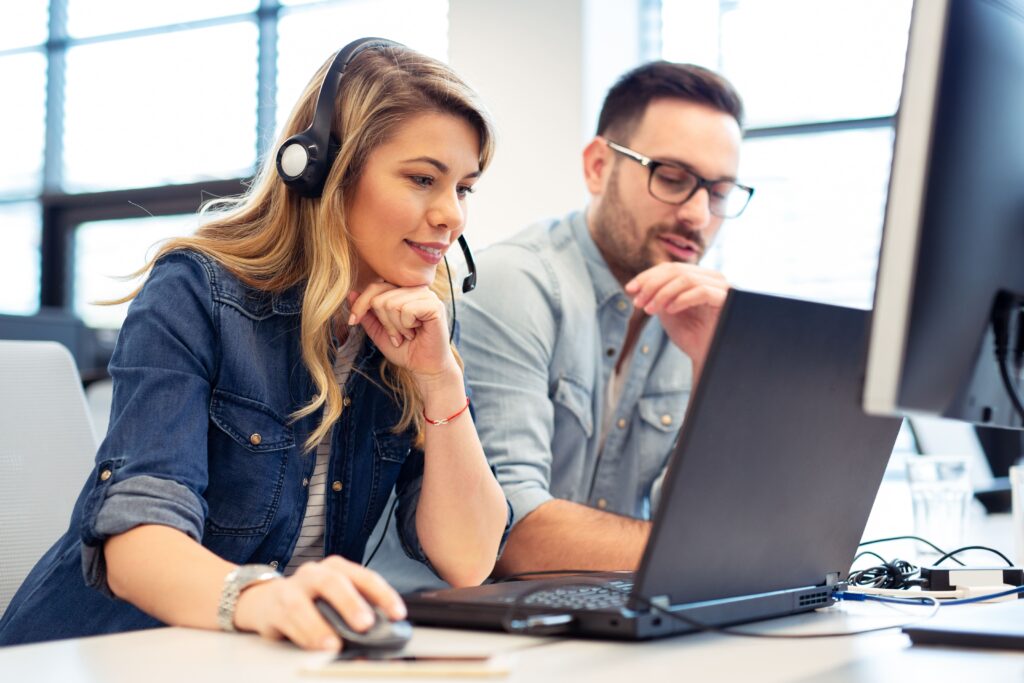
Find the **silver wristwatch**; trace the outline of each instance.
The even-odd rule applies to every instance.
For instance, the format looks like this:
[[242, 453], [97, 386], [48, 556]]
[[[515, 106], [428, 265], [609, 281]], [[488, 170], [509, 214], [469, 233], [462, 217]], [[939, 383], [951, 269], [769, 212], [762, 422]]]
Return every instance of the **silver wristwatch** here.
[[283, 577], [273, 566], [261, 564], [248, 564], [239, 566], [230, 572], [225, 577], [218, 607], [217, 619], [219, 628], [228, 632], [236, 632], [234, 619], [238, 598], [242, 590], [253, 585], [274, 579]]

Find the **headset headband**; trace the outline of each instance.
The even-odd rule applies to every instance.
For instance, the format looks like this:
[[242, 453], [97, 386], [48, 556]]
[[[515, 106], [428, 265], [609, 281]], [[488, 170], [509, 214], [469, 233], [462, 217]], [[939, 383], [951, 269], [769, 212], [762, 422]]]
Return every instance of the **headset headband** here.
[[279, 148], [276, 158], [277, 171], [283, 182], [290, 188], [303, 196], [314, 198], [321, 196], [324, 184], [339, 147], [331, 132], [335, 111], [335, 102], [343, 76], [350, 62], [364, 50], [373, 48], [404, 47], [400, 44], [383, 38], [368, 37], [352, 41], [338, 52], [327, 71], [317, 98], [313, 120], [307, 129], [287, 139]]

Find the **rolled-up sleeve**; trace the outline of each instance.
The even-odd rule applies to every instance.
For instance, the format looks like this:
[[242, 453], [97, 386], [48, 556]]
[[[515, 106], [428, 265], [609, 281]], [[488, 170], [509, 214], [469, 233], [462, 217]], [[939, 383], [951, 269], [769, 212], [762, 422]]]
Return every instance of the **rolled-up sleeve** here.
[[556, 304], [558, 295], [556, 278], [529, 251], [515, 246], [497, 246], [482, 254], [485, 261], [501, 260], [501, 268], [488, 269], [477, 290], [465, 298], [460, 309], [460, 320], [463, 324], [461, 350], [476, 413], [477, 429], [486, 454], [511, 505], [514, 524], [554, 496], [550, 493], [554, 407], [549, 395], [549, 372], [559, 317]]
[[139, 295], [132, 301], [109, 366], [114, 385], [109, 431], [97, 454], [93, 485], [87, 489], [81, 528], [83, 573], [87, 584], [109, 595], [103, 546], [105, 539], [140, 525], [157, 524], [178, 529], [197, 541], [201, 540], [207, 508], [203, 495], [208, 484], [207, 437], [211, 377], [215, 376], [218, 341], [216, 315], [211, 293], [213, 273], [197, 255], [175, 252], [157, 263]]

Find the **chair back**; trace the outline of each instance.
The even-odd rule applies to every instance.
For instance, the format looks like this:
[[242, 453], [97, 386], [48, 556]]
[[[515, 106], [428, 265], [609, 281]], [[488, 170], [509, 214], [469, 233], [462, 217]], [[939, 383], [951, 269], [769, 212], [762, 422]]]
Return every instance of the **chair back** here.
[[67, 528], [75, 501], [93, 466], [97, 445], [78, 372], [69, 350], [55, 342], [0, 341], [0, 617], [32, 567]]

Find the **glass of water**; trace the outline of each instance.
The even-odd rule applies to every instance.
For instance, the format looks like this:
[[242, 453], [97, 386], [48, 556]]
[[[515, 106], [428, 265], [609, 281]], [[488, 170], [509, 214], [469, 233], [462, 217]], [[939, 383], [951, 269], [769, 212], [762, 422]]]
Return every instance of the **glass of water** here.
[[[962, 546], [966, 532], [969, 508], [972, 492], [967, 459], [963, 456], [945, 455], [922, 455], [908, 458], [906, 465], [913, 506], [915, 534], [946, 551], [952, 551]], [[925, 553], [935, 553], [934, 549], [919, 544], [920, 550]]]

